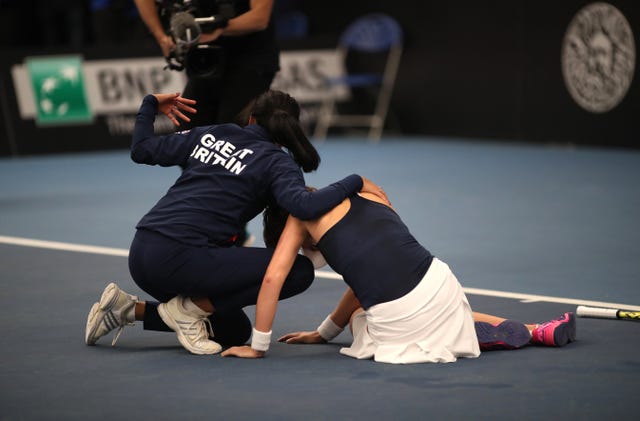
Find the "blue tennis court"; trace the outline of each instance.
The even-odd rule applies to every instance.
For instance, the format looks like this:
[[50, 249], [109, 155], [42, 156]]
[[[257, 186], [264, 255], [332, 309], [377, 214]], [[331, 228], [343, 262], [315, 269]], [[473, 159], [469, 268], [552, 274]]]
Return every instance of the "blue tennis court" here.
[[[170, 185], [178, 170], [135, 165], [124, 151], [0, 159], [0, 313], [2, 320], [0, 419], [77, 419], [145, 417], [160, 419], [413, 419], [601, 419], [605, 417], [634, 417], [640, 410], [634, 391], [640, 372], [640, 363], [633, 349], [640, 344], [639, 322], [578, 318], [578, 340], [561, 349], [530, 347], [516, 351], [485, 352], [480, 358], [453, 363], [397, 366], [350, 359], [339, 354], [339, 347], [349, 343], [349, 333], [344, 333], [332, 344], [309, 346], [273, 344], [264, 361], [188, 355], [172, 333], [142, 331], [141, 325], [126, 328], [115, 348], [109, 335], [90, 348], [82, 341], [87, 312], [109, 281], [115, 281], [126, 291], [147, 298], [129, 278], [126, 256], [136, 223]], [[351, 173], [364, 175], [382, 186], [415, 236], [434, 254], [449, 264], [464, 287], [474, 310], [531, 322], [543, 322], [583, 304], [640, 309], [640, 186], [640, 153], [628, 150], [558, 147], [444, 138], [388, 138], [375, 145], [359, 138], [331, 139], [317, 145], [323, 160], [318, 172], [307, 177], [309, 185], [322, 186]], [[274, 338], [290, 331], [315, 328], [341, 296], [345, 285], [325, 267], [307, 292], [281, 303], [274, 327]], [[250, 231], [260, 238], [261, 220], [251, 221]]]

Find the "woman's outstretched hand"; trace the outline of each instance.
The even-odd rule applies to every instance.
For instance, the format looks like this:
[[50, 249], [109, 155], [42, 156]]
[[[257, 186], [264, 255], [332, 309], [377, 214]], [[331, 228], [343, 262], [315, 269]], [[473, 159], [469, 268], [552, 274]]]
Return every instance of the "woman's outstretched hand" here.
[[174, 93], [172, 94], [154, 94], [154, 95], [158, 101], [158, 113], [161, 113], [167, 116], [176, 126], [180, 126], [179, 119], [185, 122], [190, 122], [190, 118], [182, 112], [186, 112], [194, 114], [198, 111], [190, 105], [196, 105], [197, 101], [181, 97], [179, 93]]
[[277, 342], [284, 342], [288, 344], [312, 344], [327, 343], [320, 335], [317, 331], [308, 331], [306, 332], [296, 332], [287, 334], [279, 338]]
[[231, 356], [229, 357], [250, 358], [261, 358], [265, 356], [265, 352], [255, 350], [249, 346], [235, 346], [228, 349], [221, 353], [221, 356], [224, 357]]

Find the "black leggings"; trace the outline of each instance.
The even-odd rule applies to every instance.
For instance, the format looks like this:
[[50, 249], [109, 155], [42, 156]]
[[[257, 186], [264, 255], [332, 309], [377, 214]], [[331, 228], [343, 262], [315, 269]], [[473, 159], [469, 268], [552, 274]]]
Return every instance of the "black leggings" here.
[[[274, 250], [264, 248], [234, 247], [209, 248], [188, 246], [151, 231], [138, 230], [131, 245], [129, 256], [129, 268], [133, 279], [138, 286], [160, 302], [165, 302], [178, 295], [209, 298], [216, 310], [211, 319], [216, 341], [225, 346], [244, 344], [251, 335], [251, 322], [242, 309], [247, 306], [255, 305], [264, 274]], [[285, 299], [301, 293], [311, 285], [314, 277], [314, 269], [309, 259], [303, 256], [298, 256], [281, 290], [280, 299]], [[157, 314], [157, 303], [146, 302], [144, 328], [148, 330], [171, 331]]]

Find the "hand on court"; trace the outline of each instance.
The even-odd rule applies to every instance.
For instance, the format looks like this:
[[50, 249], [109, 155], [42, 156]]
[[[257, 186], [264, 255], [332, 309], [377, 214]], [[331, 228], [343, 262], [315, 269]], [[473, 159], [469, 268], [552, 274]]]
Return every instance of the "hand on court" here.
[[174, 93], [172, 94], [154, 94], [154, 95], [158, 101], [158, 113], [164, 114], [172, 121], [174, 125], [179, 126], [180, 124], [179, 119], [189, 123], [190, 118], [183, 113], [182, 111], [195, 114], [198, 111], [190, 105], [196, 105], [197, 101], [181, 97], [179, 93]]
[[255, 350], [249, 346], [236, 346], [232, 347], [221, 353], [222, 358], [227, 356], [243, 358], [261, 358], [265, 356], [265, 352]]
[[284, 342], [288, 344], [313, 344], [324, 343], [326, 342], [320, 335], [317, 331], [308, 331], [304, 332], [296, 332], [287, 334], [279, 338], [277, 342]]

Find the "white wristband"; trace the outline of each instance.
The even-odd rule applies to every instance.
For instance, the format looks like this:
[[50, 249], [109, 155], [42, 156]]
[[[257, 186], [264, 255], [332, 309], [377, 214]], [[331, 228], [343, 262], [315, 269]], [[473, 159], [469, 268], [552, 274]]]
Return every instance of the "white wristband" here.
[[266, 352], [269, 348], [271, 337], [272, 331], [266, 332], [262, 332], [257, 330], [253, 327], [253, 333], [251, 343], [251, 348], [255, 350], [260, 351]]
[[317, 329], [317, 331], [324, 340], [329, 341], [333, 339], [339, 335], [344, 329], [335, 324], [329, 315], [320, 325]]

